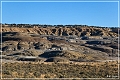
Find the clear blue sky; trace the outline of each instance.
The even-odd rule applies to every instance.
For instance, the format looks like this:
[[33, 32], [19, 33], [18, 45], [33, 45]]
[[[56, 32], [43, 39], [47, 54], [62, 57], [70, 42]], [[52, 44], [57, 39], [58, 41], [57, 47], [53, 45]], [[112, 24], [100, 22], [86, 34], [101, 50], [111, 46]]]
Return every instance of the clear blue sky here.
[[2, 2], [2, 23], [17, 23], [15, 24], [21, 23], [38, 24], [53, 24], [51, 25], [58, 24], [80, 24], [87, 25], [100, 26], [117, 27], [118, 25], [118, 3], [116, 2]]

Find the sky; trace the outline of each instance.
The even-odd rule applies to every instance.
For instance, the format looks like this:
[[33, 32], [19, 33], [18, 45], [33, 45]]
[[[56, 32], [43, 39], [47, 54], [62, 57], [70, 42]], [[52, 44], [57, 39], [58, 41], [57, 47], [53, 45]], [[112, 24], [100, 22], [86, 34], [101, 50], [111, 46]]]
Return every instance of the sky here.
[[98, 26], [113, 27], [118, 27], [118, 2], [2, 2], [2, 23], [8, 23], [25, 24], [43, 24], [56, 25], [60, 24], [64, 25], [68, 25], [68, 24], [72, 25], [76, 24], [81, 25]]

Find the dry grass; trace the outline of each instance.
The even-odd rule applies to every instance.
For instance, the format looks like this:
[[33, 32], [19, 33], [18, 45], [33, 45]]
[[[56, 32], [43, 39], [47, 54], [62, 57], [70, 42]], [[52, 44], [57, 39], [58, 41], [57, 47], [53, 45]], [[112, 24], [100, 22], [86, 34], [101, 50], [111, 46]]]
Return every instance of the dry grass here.
[[[49, 63], [45, 62], [47, 63], [32, 62], [28, 63], [29, 62], [23, 63], [24, 62], [19, 63], [15, 62], [17, 63], [5, 63], [1, 64], [3, 65], [3, 78], [113, 78], [113, 77], [118, 75], [118, 63], [115, 61], [111, 62], [90, 62], [74, 63]], [[112, 77], [107, 77], [107, 75], [109, 75]]]

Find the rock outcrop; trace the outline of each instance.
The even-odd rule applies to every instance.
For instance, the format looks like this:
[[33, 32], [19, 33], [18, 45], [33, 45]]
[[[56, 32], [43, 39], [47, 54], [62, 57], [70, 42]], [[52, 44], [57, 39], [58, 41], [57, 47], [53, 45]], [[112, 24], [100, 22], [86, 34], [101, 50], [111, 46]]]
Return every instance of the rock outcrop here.
[[[106, 36], [117, 37], [118, 35], [118, 31], [115, 29], [108, 28], [104, 28], [90, 27], [50, 27], [42, 28], [44, 27], [34, 28], [25, 28], [11, 27], [3, 27], [2, 30], [2, 32], [18, 32], [27, 33], [31, 33], [43, 35], [50, 35], [65, 36], [71, 35], [82, 36]], [[24, 34], [18, 34], [21, 35], [26, 35]]]

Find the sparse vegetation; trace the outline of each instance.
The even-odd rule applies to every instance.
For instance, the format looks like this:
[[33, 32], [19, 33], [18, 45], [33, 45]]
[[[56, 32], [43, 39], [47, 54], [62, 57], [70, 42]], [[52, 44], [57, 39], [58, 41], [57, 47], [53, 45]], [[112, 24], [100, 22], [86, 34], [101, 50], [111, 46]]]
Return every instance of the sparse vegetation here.
[[[3, 68], [2, 72], [3, 70], [2, 76], [3, 74], [3, 78], [111, 78], [113, 74], [115, 76], [119, 75], [118, 74], [118, 65], [116, 61], [112, 61], [114, 62], [103, 62], [97, 63], [99, 62], [94, 63], [96, 62], [91, 63], [87, 62], [81, 63], [37, 63], [33, 62], [27, 63], [20, 62], [22, 63], [3, 63], [2, 66], [3, 64]], [[108, 75], [112, 75], [111, 76], [111, 77], [106, 76]]]

